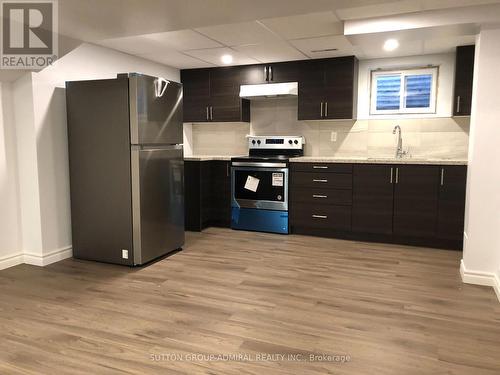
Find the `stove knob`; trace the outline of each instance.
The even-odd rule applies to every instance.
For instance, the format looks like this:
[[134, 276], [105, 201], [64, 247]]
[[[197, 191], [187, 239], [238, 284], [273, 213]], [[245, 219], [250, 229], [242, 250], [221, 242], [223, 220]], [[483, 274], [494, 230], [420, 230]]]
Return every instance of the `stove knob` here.
[[257, 140], [257, 144], [259, 144], [260, 146], [261, 142], [260, 140], [259, 140]]
[[294, 141], [290, 140], [287, 142], [291, 145], [293, 142]]
[[256, 141], [254, 140], [252, 140], [252, 144], [255, 145]]
[[294, 143], [295, 144], [297, 145], [298, 144], [298, 140], [295, 140]]

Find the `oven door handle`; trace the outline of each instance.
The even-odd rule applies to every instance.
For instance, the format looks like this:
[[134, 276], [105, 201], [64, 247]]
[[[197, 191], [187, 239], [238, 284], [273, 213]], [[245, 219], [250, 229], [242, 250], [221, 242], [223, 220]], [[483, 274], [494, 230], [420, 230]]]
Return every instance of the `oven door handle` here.
[[286, 163], [282, 163], [262, 162], [232, 162], [232, 166], [239, 167], [252, 167], [273, 168], [285, 168], [287, 167]]

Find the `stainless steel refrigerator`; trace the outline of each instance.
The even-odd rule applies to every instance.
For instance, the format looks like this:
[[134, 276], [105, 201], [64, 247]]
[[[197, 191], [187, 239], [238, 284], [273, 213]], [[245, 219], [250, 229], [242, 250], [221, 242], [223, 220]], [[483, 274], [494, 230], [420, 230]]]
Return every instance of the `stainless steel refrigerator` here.
[[70, 176], [73, 255], [76, 258], [128, 265], [141, 265], [182, 247], [184, 243], [184, 171], [182, 137], [182, 85], [162, 78], [133, 73], [119, 75], [114, 79], [66, 82], [66, 90]]

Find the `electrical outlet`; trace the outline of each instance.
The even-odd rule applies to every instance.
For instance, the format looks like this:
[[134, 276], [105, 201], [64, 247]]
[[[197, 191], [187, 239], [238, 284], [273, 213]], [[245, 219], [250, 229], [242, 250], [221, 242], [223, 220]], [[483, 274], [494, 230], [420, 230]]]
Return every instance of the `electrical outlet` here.
[[125, 249], [122, 249], [122, 258], [124, 259], [128, 259], [129, 255], [129, 251]]
[[337, 140], [337, 132], [331, 132], [331, 142], [336, 142]]

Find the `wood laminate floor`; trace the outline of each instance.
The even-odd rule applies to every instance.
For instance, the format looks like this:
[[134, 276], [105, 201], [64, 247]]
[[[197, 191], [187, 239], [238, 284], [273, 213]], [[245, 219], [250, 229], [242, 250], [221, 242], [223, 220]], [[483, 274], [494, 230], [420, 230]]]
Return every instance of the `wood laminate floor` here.
[[[188, 233], [185, 249], [181, 252], [143, 268], [129, 268], [70, 259], [42, 268], [24, 265], [0, 271], [0, 374], [367, 374], [392, 374], [396, 375], [435, 374], [500, 375], [500, 306], [491, 288], [461, 284], [459, 273], [459, 252], [296, 236], [285, 236], [210, 228], [202, 233]], [[349, 362], [333, 362], [340, 357], [321, 357], [322, 361], [310, 361], [310, 355], [345, 355]], [[240, 361], [224, 361], [231, 355], [242, 357]], [[289, 356], [291, 360], [281, 360], [278, 354]], [[214, 361], [207, 361], [212, 353]]]

